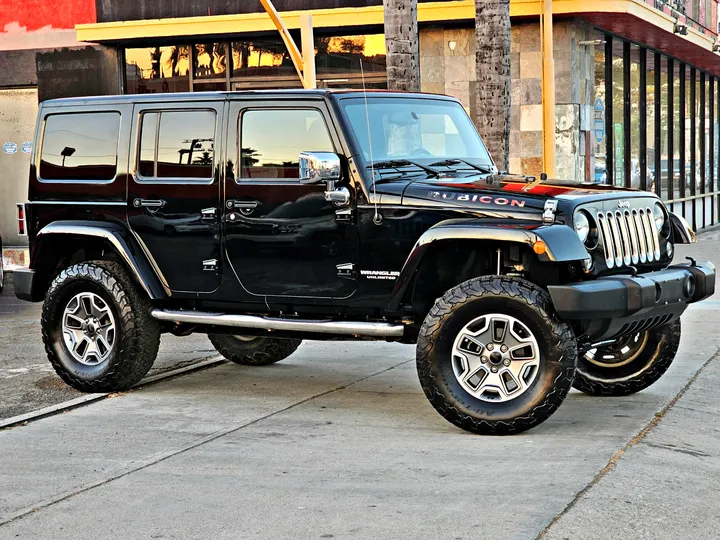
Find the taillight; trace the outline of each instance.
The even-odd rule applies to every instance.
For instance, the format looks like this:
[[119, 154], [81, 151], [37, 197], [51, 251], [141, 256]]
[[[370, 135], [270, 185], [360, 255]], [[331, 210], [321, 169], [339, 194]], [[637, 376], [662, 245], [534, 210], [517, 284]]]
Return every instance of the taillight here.
[[25, 204], [23, 203], [17, 203], [17, 231], [18, 235], [23, 236], [27, 235], [26, 219]]

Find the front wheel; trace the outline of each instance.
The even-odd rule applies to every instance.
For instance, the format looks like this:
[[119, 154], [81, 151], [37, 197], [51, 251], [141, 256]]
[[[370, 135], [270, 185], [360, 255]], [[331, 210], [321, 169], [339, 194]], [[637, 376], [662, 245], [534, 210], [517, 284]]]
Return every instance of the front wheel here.
[[465, 430], [479, 434], [515, 434], [536, 426], [551, 416], [564, 400], [572, 385], [577, 355], [576, 341], [572, 329], [555, 314], [549, 295], [539, 287], [522, 279], [494, 276], [472, 279], [453, 288], [437, 301], [422, 325], [417, 346], [417, 366], [422, 388], [433, 407], [448, 421]]
[[287, 339], [218, 334], [208, 334], [209, 339], [217, 351], [228, 360], [238, 364], [250, 366], [263, 366], [273, 364], [286, 358], [295, 352], [303, 341], [298, 339]]
[[574, 387], [587, 394], [595, 396], [625, 396], [644, 390], [656, 382], [669, 368], [677, 354], [681, 333], [681, 323], [679, 319], [665, 326], [645, 331], [618, 339], [611, 343], [597, 346], [587, 351], [578, 361], [577, 371]]

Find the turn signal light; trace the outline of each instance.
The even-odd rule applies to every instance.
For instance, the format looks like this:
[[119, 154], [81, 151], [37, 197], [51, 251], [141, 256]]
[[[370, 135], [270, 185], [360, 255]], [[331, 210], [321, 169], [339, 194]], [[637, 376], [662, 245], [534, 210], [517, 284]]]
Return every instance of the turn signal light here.
[[547, 252], [547, 247], [545, 243], [541, 241], [536, 241], [533, 245], [533, 250], [537, 255], [541, 255]]

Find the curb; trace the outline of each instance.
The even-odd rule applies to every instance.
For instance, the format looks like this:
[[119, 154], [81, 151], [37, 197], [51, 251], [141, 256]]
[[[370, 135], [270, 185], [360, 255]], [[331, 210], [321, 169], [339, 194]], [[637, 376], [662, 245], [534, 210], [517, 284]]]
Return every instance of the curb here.
[[91, 394], [53, 405], [34, 411], [6, 419], [0, 421], [0, 432], [15, 427], [20, 426], [65, 412], [124, 393], [131, 392], [146, 386], [194, 372], [203, 370], [227, 363], [226, 359], [221, 356], [207, 358], [191, 365], [178, 368], [151, 376], [144, 379], [126, 391], [118, 393], [107, 393]]

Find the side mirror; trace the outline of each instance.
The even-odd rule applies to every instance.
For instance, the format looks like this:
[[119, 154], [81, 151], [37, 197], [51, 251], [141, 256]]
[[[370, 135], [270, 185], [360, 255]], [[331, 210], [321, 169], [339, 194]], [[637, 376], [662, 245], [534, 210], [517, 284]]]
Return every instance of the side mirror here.
[[299, 156], [299, 170], [300, 182], [306, 184], [315, 184], [324, 182], [329, 183], [333, 183], [339, 180], [341, 175], [341, 167], [340, 158], [335, 153], [321, 152], [302, 152]]

